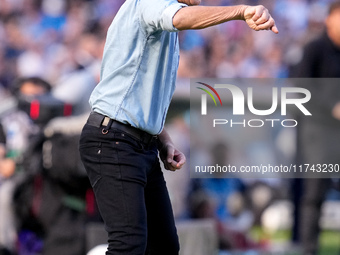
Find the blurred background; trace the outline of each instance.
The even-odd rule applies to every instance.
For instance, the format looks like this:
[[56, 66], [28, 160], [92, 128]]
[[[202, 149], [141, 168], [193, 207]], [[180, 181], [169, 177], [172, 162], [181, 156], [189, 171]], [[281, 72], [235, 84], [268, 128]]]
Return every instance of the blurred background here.
[[[0, 0], [0, 254], [50, 254], [80, 255], [88, 253], [93, 247], [106, 242], [106, 235], [95, 202], [94, 197], [78, 155], [78, 138], [89, 112], [88, 97], [99, 80], [101, 60], [107, 29], [124, 0]], [[250, 180], [217, 178], [207, 179], [191, 179], [188, 163], [185, 168], [175, 173], [165, 172], [181, 243], [181, 255], [274, 254], [309, 254], [340, 255], [340, 204], [339, 179], [309, 183], [300, 179], [254, 179]], [[309, 47], [310, 43], [325, 35], [326, 27], [325, 22], [332, 0], [233, 0], [202, 0], [204, 5], [262, 4], [268, 8], [281, 32], [277, 35], [267, 31], [255, 32], [247, 28], [243, 22], [236, 21], [199, 31], [183, 31], [179, 33], [181, 54], [176, 90], [169, 112], [166, 126], [175, 143], [187, 156], [190, 162], [190, 78], [277, 78], [300, 77], [340, 77], [340, 69], [331, 67], [340, 65], [340, 44], [335, 40], [334, 46], [319, 44]], [[321, 155], [321, 151], [333, 151], [334, 163], [340, 163], [339, 120], [331, 114], [332, 110], [324, 106], [326, 113], [320, 112], [321, 116], [331, 116], [326, 125], [319, 127], [315, 123], [307, 123], [303, 126], [317, 126], [314, 130], [295, 130], [287, 134], [275, 135], [270, 144], [244, 145], [248, 157], [255, 158], [265, 157], [277, 162], [277, 155], [271, 152], [284, 141], [290, 140], [290, 145], [281, 153], [293, 162], [302, 162], [309, 156]], [[203, 147], [198, 144], [191, 145], [202, 162], [228, 162], [232, 156], [234, 147], [216, 140], [210, 147]], [[317, 138], [307, 144], [301, 134], [312, 133], [333, 135], [319, 143]], [[326, 93], [323, 102], [340, 102], [340, 92], [337, 88]], [[339, 28], [340, 20], [339, 8], [335, 11], [336, 17], [328, 27]], [[324, 64], [307, 73], [307, 65], [313, 61]], [[312, 148], [317, 147], [320, 151], [309, 152], [305, 147]], [[309, 56], [320, 53], [318, 57], [306, 59], [306, 51]], [[321, 58], [329, 53], [332, 60]], [[240, 156], [239, 161], [247, 159]], [[320, 71], [326, 69], [334, 72]]]

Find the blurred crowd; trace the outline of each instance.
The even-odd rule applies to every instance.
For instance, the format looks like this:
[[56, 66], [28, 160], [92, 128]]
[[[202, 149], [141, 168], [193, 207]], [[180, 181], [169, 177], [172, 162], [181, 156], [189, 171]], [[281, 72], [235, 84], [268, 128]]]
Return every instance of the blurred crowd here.
[[218, 1], [201, 1], [208, 5], [233, 4], [240, 4], [244, 3], [253, 4], [262, 4], [268, 8], [275, 19], [280, 31], [279, 35], [263, 32], [257, 33], [251, 30], [246, 29], [246, 25], [242, 22], [233, 22], [225, 23], [217, 27], [198, 31], [184, 31], [181, 37], [181, 45], [182, 49], [181, 56], [182, 64], [179, 72], [179, 76], [188, 77], [207, 77], [230, 78], [238, 77], [247, 78], [254, 78], [271, 77], [280, 78], [288, 76], [290, 67], [298, 63], [301, 59], [303, 46], [309, 41], [315, 37], [322, 31], [324, 19], [327, 14], [327, 9], [328, 5], [331, 1], [324, 0], [314, 1], [292, 0], [285, 1], [281, 0], [275, 1]]
[[[81, 173], [73, 174], [71, 178], [81, 178], [81, 183], [68, 182], [70, 177], [46, 174], [46, 169], [55, 169], [64, 158], [58, 158], [59, 162], [49, 161], [46, 150], [52, 153], [51, 145], [69, 147], [71, 128], [78, 130], [84, 122], [89, 110], [88, 97], [100, 78], [100, 65], [107, 29], [124, 0], [0, 0], [0, 116], [1, 120], [0, 135], [0, 158], [13, 158], [12, 162], [0, 163], [0, 254], [40, 254], [44, 248], [43, 254], [85, 254], [85, 241], [75, 243], [72, 236], [84, 241], [82, 225], [89, 221], [99, 221], [91, 191]], [[266, 31], [255, 32], [247, 28], [244, 22], [236, 21], [203, 30], [182, 31], [179, 36], [181, 55], [178, 73], [179, 81], [199, 77], [224, 78], [287, 78], [303, 57], [303, 49], [306, 44], [322, 34], [330, 0], [230, 0], [202, 0], [203, 5], [263, 4], [270, 10], [280, 31], [279, 36]], [[212, 218], [218, 221], [219, 245], [220, 249], [261, 249], [263, 245], [252, 241], [245, 233], [255, 224], [261, 224], [261, 214], [275, 197], [287, 197], [286, 193], [274, 190], [273, 186], [261, 183], [248, 184], [240, 180], [214, 179], [202, 181], [189, 180], [189, 170], [183, 170], [179, 176], [166, 173], [171, 197], [177, 219], [200, 218]], [[32, 105], [32, 100], [26, 98], [32, 91], [21, 90], [27, 82], [41, 87], [41, 83], [47, 82], [48, 90], [33, 89], [34, 95], [49, 94], [48, 103], [54, 100], [62, 105], [71, 104], [73, 119], [51, 122], [28, 124], [22, 112], [34, 118], [34, 112], [15, 108], [23, 101]], [[167, 123], [171, 134], [185, 153], [189, 154], [189, 142], [188, 111], [173, 112], [168, 114], [177, 116]], [[210, 153], [217, 156], [216, 161], [227, 161], [228, 146], [216, 143]], [[64, 228], [78, 222], [73, 232], [63, 239], [64, 229], [53, 227], [59, 221]], [[5, 207], [11, 206], [17, 216], [27, 217], [16, 222]], [[56, 200], [60, 203], [47, 204], [40, 213], [36, 210], [44, 203], [41, 199]], [[63, 251], [61, 245], [66, 239], [75, 250]], [[189, 86], [189, 82], [179, 82], [178, 87]], [[57, 137], [56, 133], [69, 136], [63, 140]], [[31, 230], [36, 233], [18, 232], [19, 226], [21, 230]], [[14, 207], [9, 193], [16, 198]], [[38, 166], [45, 171], [38, 172], [33, 166]], [[254, 205], [251, 209], [248, 205], [250, 199]], [[43, 212], [48, 218], [39, 219]], [[25, 176], [15, 174], [26, 171]], [[20, 135], [25, 137], [17, 142]], [[26, 77], [36, 77], [25, 81]]]
[[[125, 1], [91, 0], [0, 0], [0, 84], [7, 89], [15, 77], [22, 76], [39, 76], [46, 79], [54, 85], [59, 84], [62, 79], [81, 68], [88, 68], [101, 57], [102, 45], [105, 39], [106, 31], [119, 7]], [[211, 29], [181, 32], [181, 37], [182, 63], [179, 73], [179, 77], [287, 77], [289, 66], [298, 62], [301, 57], [303, 45], [321, 30], [330, 0], [292, 0], [264, 1], [252, 0], [242, 2], [230, 0], [207, 0], [202, 3], [208, 5], [223, 5], [247, 3], [252, 4], [263, 4], [269, 9], [275, 18], [281, 33], [277, 36], [262, 31], [260, 36], [254, 36], [254, 32], [246, 28], [242, 22], [230, 22]]]

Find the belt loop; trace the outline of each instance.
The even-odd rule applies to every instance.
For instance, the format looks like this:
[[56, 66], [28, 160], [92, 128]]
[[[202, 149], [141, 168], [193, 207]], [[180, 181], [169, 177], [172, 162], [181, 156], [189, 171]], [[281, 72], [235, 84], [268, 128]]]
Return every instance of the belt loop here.
[[[106, 135], [109, 131], [110, 127], [111, 128], [113, 121], [114, 120], [110, 118], [108, 123], [107, 124], [102, 130], [102, 134]], [[104, 123], [104, 121], [106, 117], [105, 117], [103, 121]]]

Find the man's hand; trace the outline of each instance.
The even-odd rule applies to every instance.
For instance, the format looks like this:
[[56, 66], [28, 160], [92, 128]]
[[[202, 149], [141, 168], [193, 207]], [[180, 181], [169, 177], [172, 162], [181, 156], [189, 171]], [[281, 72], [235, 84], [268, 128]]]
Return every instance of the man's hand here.
[[186, 161], [186, 157], [185, 156], [182, 152], [178, 150], [170, 143], [162, 147], [160, 151], [160, 157], [164, 165], [165, 169], [173, 171], [175, 171], [182, 168]]
[[170, 137], [167, 132], [164, 129], [161, 134], [159, 136], [159, 152], [160, 158], [162, 161], [164, 165], [165, 169], [173, 171], [175, 171], [179, 169], [184, 165], [186, 161], [186, 157], [185, 156], [182, 152], [175, 148], [175, 147]]
[[258, 6], [247, 6], [247, 7], [244, 12], [244, 19], [250, 28], [256, 31], [263, 30], [270, 30], [277, 34], [279, 32], [275, 24], [274, 20], [271, 16], [268, 11], [264, 6], [260, 5]]

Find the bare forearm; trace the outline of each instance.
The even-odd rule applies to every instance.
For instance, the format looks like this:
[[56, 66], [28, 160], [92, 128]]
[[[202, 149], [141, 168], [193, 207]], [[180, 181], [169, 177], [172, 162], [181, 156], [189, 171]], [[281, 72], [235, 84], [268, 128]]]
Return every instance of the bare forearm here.
[[[173, 144], [172, 140], [171, 139], [171, 138], [167, 132], [165, 128], [164, 128], [162, 132], [160, 133], [158, 137], [159, 139], [160, 144], [158, 145], [161, 147], [166, 146], [168, 144]], [[159, 149], [161, 149], [160, 147]]]
[[245, 5], [238, 5], [236, 6], [227, 6], [229, 7], [221, 6], [192, 6], [183, 8], [179, 10], [176, 14], [173, 19], [173, 24], [176, 28], [180, 30], [195, 29], [201, 29], [220, 24], [228, 21], [235, 20], [244, 20], [244, 13], [247, 6]]
[[220, 24], [228, 21], [235, 20], [244, 20], [250, 28], [256, 31], [263, 30], [272, 30], [275, 34], [279, 32], [275, 24], [275, 20], [271, 16], [267, 9], [261, 5], [256, 6], [240, 5], [235, 6], [231, 6], [227, 7], [221, 6], [217, 7], [197, 6], [193, 6], [185, 7], [181, 9], [177, 12], [173, 18], [173, 24], [176, 28], [180, 30], [195, 29], [201, 29], [212, 26]]

